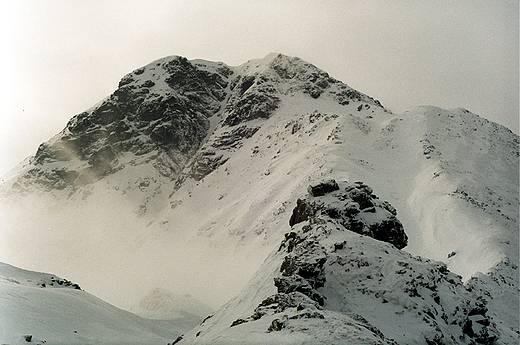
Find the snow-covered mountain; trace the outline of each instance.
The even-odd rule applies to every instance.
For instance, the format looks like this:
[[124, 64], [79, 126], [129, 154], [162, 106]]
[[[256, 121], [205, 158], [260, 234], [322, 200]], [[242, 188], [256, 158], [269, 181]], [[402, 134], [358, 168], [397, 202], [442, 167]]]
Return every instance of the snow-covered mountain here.
[[[42, 271], [52, 271], [78, 282], [88, 291], [123, 308], [138, 304], [152, 288], [180, 295], [188, 293], [215, 308], [236, 297], [192, 333], [186, 335], [183, 342], [230, 342], [233, 337], [243, 340], [247, 332], [249, 342], [289, 341], [293, 343], [314, 342], [313, 334], [322, 334], [328, 342], [349, 342], [414, 343], [468, 343], [483, 338], [505, 344], [518, 337], [518, 137], [509, 130], [463, 109], [447, 110], [423, 106], [403, 114], [394, 114], [374, 99], [355, 90], [305, 61], [277, 54], [236, 66], [175, 56], [158, 60], [125, 76], [114, 93], [94, 107], [72, 118], [66, 128], [4, 177], [0, 188], [1, 204], [0, 260]], [[297, 305], [266, 312], [267, 317], [253, 318], [263, 301], [284, 292], [273, 284], [288, 250], [277, 250], [291, 232], [302, 236], [302, 222], [295, 223], [291, 213], [310, 185], [329, 179], [337, 180], [343, 192], [356, 181], [375, 191], [394, 218], [404, 229], [399, 242], [384, 245], [366, 222], [355, 236], [356, 223], [337, 224], [347, 199], [337, 201], [339, 215], [312, 215], [325, 224], [302, 237], [313, 236], [319, 251], [308, 255], [324, 255], [324, 285], [311, 287], [326, 299], [311, 312], [321, 315], [296, 325]], [[282, 331], [265, 333], [275, 318], [285, 325]], [[362, 261], [369, 264], [344, 271], [343, 266]], [[337, 328], [339, 340], [323, 335]], [[334, 246], [346, 240], [345, 250]], [[418, 286], [417, 297], [408, 285]], [[368, 307], [384, 310], [379, 316]], [[249, 321], [230, 327], [237, 319]]]

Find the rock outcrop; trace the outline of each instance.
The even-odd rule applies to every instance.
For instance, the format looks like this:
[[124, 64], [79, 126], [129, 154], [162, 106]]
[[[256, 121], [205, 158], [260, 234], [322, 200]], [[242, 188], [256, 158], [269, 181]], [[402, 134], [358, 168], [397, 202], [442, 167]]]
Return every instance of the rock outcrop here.
[[298, 199], [289, 223], [290, 227], [307, 220], [311, 221], [315, 218], [325, 216], [333, 221], [354, 232], [361, 234], [383, 241], [388, 242], [401, 249], [407, 245], [407, 236], [400, 221], [396, 218], [397, 212], [387, 201], [382, 201], [375, 195], [370, 187], [359, 181], [352, 185], [348, 184], [341, 190], [336, 181], [332, 180], [309, 186], [308, 190], [309, 196], [304, 199]]
[[[19, 192], [28, 191], [36, 184], [46, 190], [60, 189], [91, 184], [130, 165], [134, 166], [151, 162], [159, 174], [171, 180], [175, 178], [200, 147], [209, 130], [211, 117], [221, 110], [221, 103], [226, 98], [229, 79], [232, 69], [222, 64], [196, 64], [182, 57], [170, 57], [158, 61], [138, 69], [122, 78], [116, 91], [97, 106], [73, 117], [62, 132], [48, 142], [41, 144], [31, 162], [31, 166], [11, 188]], [[47, 169], [50, 164], [53, 168]]]

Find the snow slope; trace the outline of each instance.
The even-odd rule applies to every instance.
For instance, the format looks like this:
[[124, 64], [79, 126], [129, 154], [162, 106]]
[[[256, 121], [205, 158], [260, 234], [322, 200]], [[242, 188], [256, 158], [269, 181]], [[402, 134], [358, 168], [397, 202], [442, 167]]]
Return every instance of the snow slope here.
[[19, 269], [1, 262], [0, 267], [0, 343], [5, 344], [24, 344], [28, 343], [51, 344], [90, 344], [94, 343], [111, 344], [164, 344], [177, 338], [179, 334], [188, 330], [198, 323], [198, 319], [186, 317], [171, 321], [157, 322], [141, 318], [113, 306], [79, 289], [77, 285], [53, 275]]

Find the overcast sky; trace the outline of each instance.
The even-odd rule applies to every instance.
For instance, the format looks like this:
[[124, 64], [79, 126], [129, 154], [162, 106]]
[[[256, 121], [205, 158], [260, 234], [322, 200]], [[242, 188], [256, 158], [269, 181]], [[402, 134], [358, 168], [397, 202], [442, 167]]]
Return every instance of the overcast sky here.
[[5, 51], [1, 55], [0, 176], [27, 156], [34, 154], [39, 144], [60, 131], [72, 116], [88, 108], [113, 92], [123, 75], [158, 58], [170, 55], [182, 55], [190, 59], [199, 58], [239, 65], [250, 59], [260, 58], [274, 51], [304, 59], [358, 90], [378, 99], [394, 112], [402, 112], [420, 105], [435, 105], [447, 109], [462, 107], [506, 126], [518, 133], [519, 90], [518, 85], [518, 1], [438, 0], [275, 0], [146, 0], [141, 1], [127, 0], [13, 0], [2, 2], [0, 10], [1, 47]]

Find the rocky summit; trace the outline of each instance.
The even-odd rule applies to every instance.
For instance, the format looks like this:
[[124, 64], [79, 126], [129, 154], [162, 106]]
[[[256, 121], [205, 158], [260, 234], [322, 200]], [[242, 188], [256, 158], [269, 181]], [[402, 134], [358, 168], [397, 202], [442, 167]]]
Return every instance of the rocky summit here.
[[[291, 58], [278, 54], [273, 54], [260, 61], [247, 63], [239, 68], [233, 68], [220, 63], [212, 63], [200, 60], [193, 61], [177, 56], [163, 59], [136, 70], [122, 78], [116, 91], [98, 105], [72, 118], [62, 132], [48, 142], [41, 144], [29, 165], [8, 188], [14, 192], [27, 193], [37, 189], [52, 190], [78, 187], [93, 183], [128, 166], [151, 162], [158, 176], [173, 180], [189, 177], [200, 180], [226, 161], [223, 153], [241, 145], [241, 141], [254, 135], [258, 129], [251, 120], [269, 118], [280, 105], [281, 96], [301, 92], [317, 99], [324, 93], [342, 105], [363, 101], [363, 105], [381, 107], [380, 103], [354, 90], [313, 66], [297, 58]], [[45, 169], [52, 164], [53, 169]]]
[[[518, 300], [519, 288], [518, 187], [519, 137], [508, 129], [462, 108], [447, 110], [428, 105], [399, 114], [299, 58], [274, 53], [238, 66], [174, 56], [159, 59], [124, 76], [113, 93], [93, 107], [72, 117], [67, 126], [1, 179], [0, 190], [0, 261], [35, 271], [52, 271], [55, 275], [24, 271], [5, 264], [0, 286], [8, 297], [0, 302], [0, 309], [13, 311], [21, 322], [13, 323], [0, 312], [0, 343], [20, 343], [25, 337], [49, 344], [67, 343], [226, 344], [510, 344], [519, 341]], [[84, 320], [52, 312], [54, 304], [61, 310], [84, 310]], [[132, 310], [154, 321], [132, 316], [90, 295], [87, 291], [122, 309]], [[27, 277], [47, 277], [45, 290]], [[63, 300], [61, 287], [69, 287]], [[104, 320], [102, 326], [91, 320]]]

